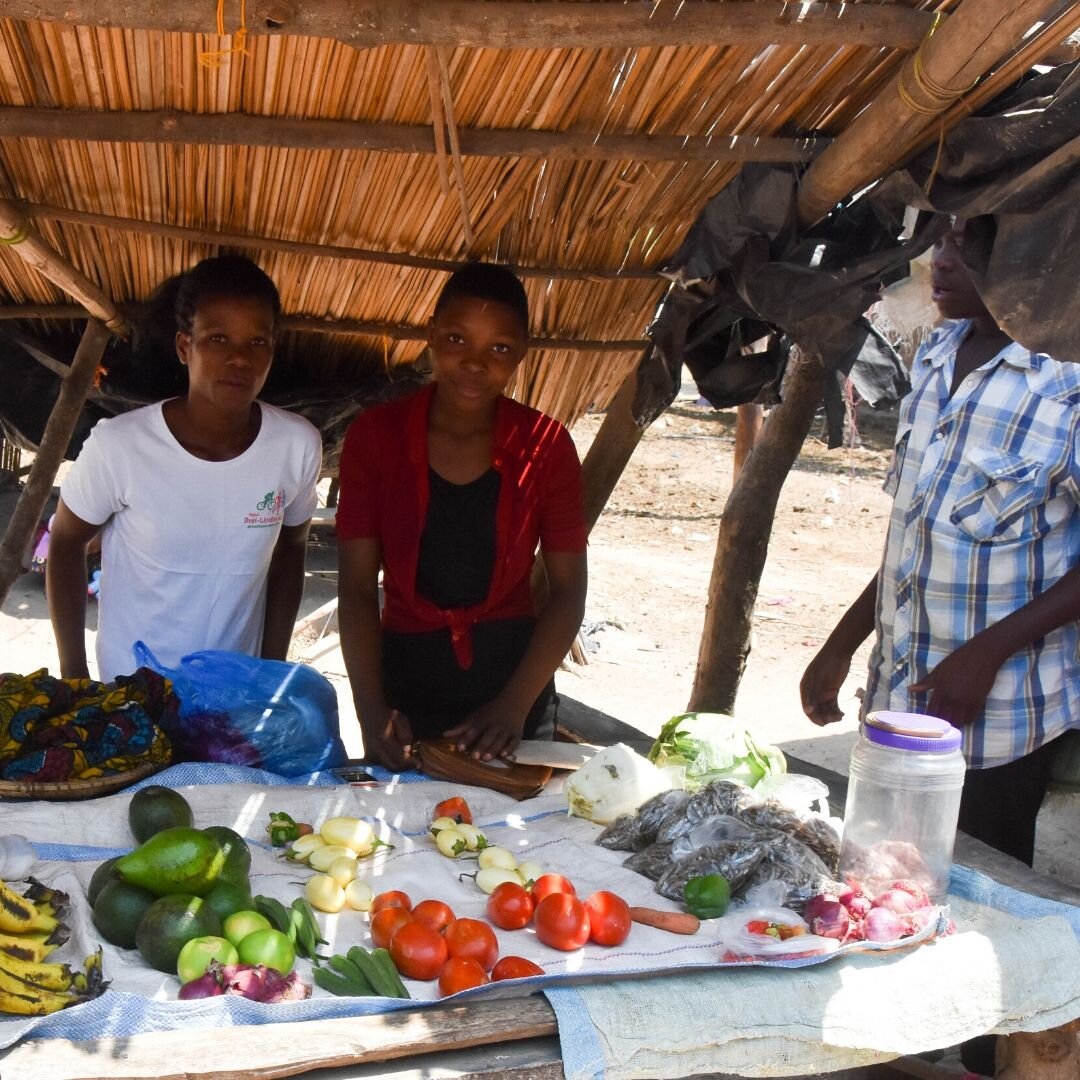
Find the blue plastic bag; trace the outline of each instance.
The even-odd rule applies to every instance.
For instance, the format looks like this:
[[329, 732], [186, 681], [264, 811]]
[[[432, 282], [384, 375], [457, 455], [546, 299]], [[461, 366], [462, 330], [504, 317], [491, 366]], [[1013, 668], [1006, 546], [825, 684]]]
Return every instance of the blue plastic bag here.
[[243, 653], [221, 650], [204, 650], [183, 656], [177, 669], [165, 668], [141, 640], [132, 647], [137, 667], [147, 667], [169, 678], [180, 704], [178, 721], [165, 732], [173, 743], [175, 760], [212, 761], [260, 768], [286, 776], [296, 776], [343, 765], [348, 757], [339, 735], [337, 696], [331, 683], [319, 672], [307, 665], [253, 657]]

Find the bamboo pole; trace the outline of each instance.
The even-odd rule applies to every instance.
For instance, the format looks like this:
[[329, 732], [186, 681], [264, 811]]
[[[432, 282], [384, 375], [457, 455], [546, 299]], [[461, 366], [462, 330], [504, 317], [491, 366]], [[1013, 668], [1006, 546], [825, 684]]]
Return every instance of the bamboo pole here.
[[[209, 244], [215, 247], [230, 246], [349, 261], [358, 261], [454, 273], [464, 265], [463, 261], [333, 245], [309, 243], [214, 230], [172, 225], [141, 219], [116, 216], [35, 203], [19, 203], [19, 207], [27, 217], [58, 221], [179, 240], [184, 242]], [[646, 268], [569, 268], [562, 266], [535, 266], [504, 264], [519, 277], [566, 280], [659, 280], [657, 271]]]
[[801, 224], [808, 227], [824, 217], [839, 201], [895, 168], [905, 145], [964, 94], [1004, 56], [1010, 53], [1053, 4], [1050, 0], [963, 0], [956, 13], [929, 35], [916, 52], [868, 106], [812, 164], [800, 182], [798, 213]]
[[109, 297], [67, 260], [54, 250], [32, 229], [26, 217], [17, 204], [5, 199], [0, 199], [0, 241], [43, 276], [75, 299], [92, 315], [116, 333], [127, 334], [128, 328], [123, 315]]
[[435, 51], [443, 109], [443, 116], [447, 131], [459, 204], [461, 211], [463, 233], [466, 249], [472, 249], [475, 241], [462, 163], [462, 155], [445, 50], [438, 47]]
[[[332, 119], [253, 115], [248, 113], [202, 114], [174, 111], [103, 111], [79, 109], [0, 106], [0, 137], [95, 142], [256, 146], [316, 150], [334, 149], [414, 154], [433, 154], [444, 159], [446, 152], [437, 58], [431, 57], [436, 69], [428, 76], [433, 115], [432, 125], [382, 123]], [[518, 157], [561, 160], [799, 162], [811, 160], [831, 140], [724, 134], [589, 133], [581, 131], [499, 128], [459, 128], [460, 153], [466, 157]]]
[[91, 319], [84, 332], [69, 371], [62, 381], [58, 397], [47, 422], [34, 462], [0, 544], [0, 605], [5, 601], [13, 583], [24, 570], [24, 558], [51, 492], [59, 466], [63, 460], [77, 421], [92, 386], [97, 369], [110, 336], [108, 328], [99, 320]]
[[428, 91], [432, 116], [432, 129], [436, 157], [439, 169], [439, 177], [443, 195], [448, 198], [450, 194], [450, 180], [447, 156], [445, 122], [442, 97], [437, 50], [430, 47], [424, 50], [428, 82]]
[[[639, 4], [583, 4], [552, 0], [505, 0], [497, 4], [460, 0], [441, 0], [437, 3], [404, 3], [400, 0], [323, 0], [316, 4], [282, 5], [279, 0], [248, 0], [246, 30], [248, 37], [289, 35], [332, 38], [358, 48], [399, 44], [481, 48], [624, 48], [722, 43], [729, 45], [807, 44], [915, 48], [930, 23], [928, 13], [891, 5], [818, 3], [789, 4], [780, 0], [759, 0], [754, 4], [718, 2]], [[3, 14], [9, 19], [52, 21], [75, 25], [201, 34], [213, 29], [212, 11], [196, 4], [139, 4], [102, 0], [7, 0]]]
[[781, 404], [772, 409], [759, 438], [731, 490], [721, 518], [708, 595], [708, 602], [689, 710], [734, 714], [736, 695], [749, 653], [754, 607], [767, 552], [779, 494], [809, 430], [824, 389], [824, 368], [819, 357], [794, 351], [790, 362]]

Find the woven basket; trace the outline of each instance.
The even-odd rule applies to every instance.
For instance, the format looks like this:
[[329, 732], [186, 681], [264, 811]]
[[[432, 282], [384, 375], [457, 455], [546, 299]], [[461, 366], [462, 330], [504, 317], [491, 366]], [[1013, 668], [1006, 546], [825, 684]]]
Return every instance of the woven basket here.
[[73, 801], [89, 799], [111, 794], [124, 789], [164, 768], [164, 764], [144, 762], [127, 771], [94, 778], [46, 782], [0, 780], [0, 800], [24, 800]]

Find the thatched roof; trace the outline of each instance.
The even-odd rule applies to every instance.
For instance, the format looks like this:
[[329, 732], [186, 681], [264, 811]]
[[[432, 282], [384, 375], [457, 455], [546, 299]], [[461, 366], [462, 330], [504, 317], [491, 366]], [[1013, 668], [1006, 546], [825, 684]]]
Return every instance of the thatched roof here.
[[[472, 257], [513, 264], [525, 275], [538, 347], [520, 372], [517, 395], [570, 423], [592, 404], [605, 405], [640, 355], [639, 343], [666, 282], [657, 273], [709, 198], [728, 182], [743, 160], [807, 161], [866, 106], [955, 0], [834, 5], [662, 0], [652, 3], [479, 0], [432, 0], [419, 4], [326, 0], [317, 4], [179, 2], [145, 5], [117, 0], [14, 0], [0, 26], [0, 195], [21, 201], [33, 229], [116, 304], [145, 300], [160, 282], [223, 246], [252, 255], [277, 282], [291, 323], [279, 359], [299, 382], [350, 384], [419, 357], [419, 331], [451, 266]], [[0, 308], [70, 304], [72, 300], [7, 248], [0, 255]], [[21, 324], [40, 338], [72, 333], [72, 323], [54, 320]]]

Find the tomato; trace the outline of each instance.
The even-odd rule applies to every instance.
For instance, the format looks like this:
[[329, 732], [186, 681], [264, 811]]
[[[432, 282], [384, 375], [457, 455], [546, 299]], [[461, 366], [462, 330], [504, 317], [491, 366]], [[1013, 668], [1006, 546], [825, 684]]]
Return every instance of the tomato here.
[[590, 895], [584, 902], [589, 917], [590, 927], [590, 940], [603, 946], [613, 946], [621, 944], [629, 935], [632, 923], [629, 906], [622, 898], [609, 891], [599, 891]]
[[540, 876], [533, 884], [531, 891], [534, 904], [538, 905], [544, 898], [553, 893], [562, 893], [576, 896], [576, 890], [570, 881], [562, 875], [554, 873], [547, 873]]
[[396, 931], [402, 926], [414, 920], [411, 913], [401, 908], [390, 907], [376, 913], [371, 917], [370, 930], [372, 939], [376, 947], [385, 948], [389, 946]]
[[415, 980], [428, 981], [438, 978], [448, 958], [448, 949], [445, 941], [437, 929], [425, 923], [412, 920], [399, 927], [393, 935], [389, 948], [391, 959], [401, 975]]
[[498, 943], [492, 928], [482, 921], [466, 918], [459, 918], [447, 927], [444, 934], [450, 956], [468, 957], [476, 960], [485, 971], [490, 971], [498, 958]]
[[487, 984], [491, 981], [482, 966], [474, 958], [457, 956], [448, 959], [439, 977], [439, 989], [442, 996], [448, 996], [464, 990]]
[[505, 956], [498, 961], [491, 972], [491, 981], [498, 981], [530, 977], [545, 974], [544, 969], [530, 960], [517, 956]]
[[396, 907], [410, 912], [412, 908], [412, 902], [408, 894], [399, 890], [390, 890], [378, 894], [374, 897], [370, 910], [371, 916], [387, 907]]
[[291, 972], [295, 959], [295, 952], [293, 944], [285, 934], [275, 929], [261, 929], [247, 935], [236, 948], [241, 964], [264, 965], [286, 975]]
[[456, 918], [450, 906], [440, 900], [426, 899], [417, 904], [411, 912], [415, 920], [430, 925], [441, 933]]
[[537, 938], [546, 945], [564, 951], [570, 951], [580, 948], [590, 939], [590, 920], [588, 911], [582, 901], [567, 893], [552, 893], [544, 898], [535, 909], [534, 922]]
[[450, 817], [459, 823], [472, 824], [473, 819], [469, 806], [462, 797], [453, 797], [437, 804], [434, 809], [432, 817], [436, 819], [443, 817]]
[[487, 900], [486, 913], [488, 920], [497, 927], [507, 930], [516, 930], [525, 927], [532, 919], [534, 904], [532, 897], [522, 885], [511, 882], [502, 882], [492, 891]]

